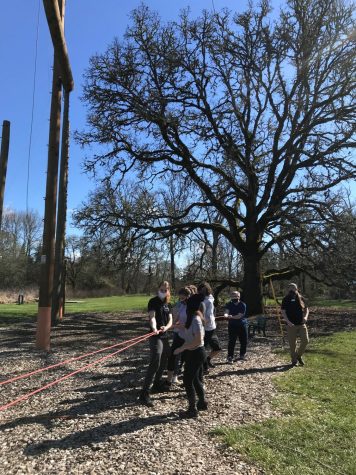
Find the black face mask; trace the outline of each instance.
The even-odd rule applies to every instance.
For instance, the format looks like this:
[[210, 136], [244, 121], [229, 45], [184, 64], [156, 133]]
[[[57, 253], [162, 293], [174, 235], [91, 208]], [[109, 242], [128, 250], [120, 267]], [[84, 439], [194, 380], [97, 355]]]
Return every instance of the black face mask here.
[[239, 299], [232, 299], [233, 304], [234, 303], [238, 303], [239, 301]]

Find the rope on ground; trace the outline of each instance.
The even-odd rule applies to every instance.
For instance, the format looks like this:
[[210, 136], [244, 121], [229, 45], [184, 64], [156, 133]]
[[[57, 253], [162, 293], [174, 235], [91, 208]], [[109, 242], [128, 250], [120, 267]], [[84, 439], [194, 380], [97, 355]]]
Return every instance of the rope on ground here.
[[0, 412], [4, 411], [13, 406], [19, 403], [28, 399], [32, 396], [41, 392], [81, 372], [92, 366], [108, 359], [116, 355], [137, 344], [144, 341], [156, 333], [152, 332], [143, 336], [138, 340], [110, 354], [100, 358], [91, 363], [84, 366], [74, 371], [51, 382], [35, 390], [23, 395], [20, 397], [4, 405], [0, 406]]
[[2, 386], [18, 380], [20, 380], [45, 371], [64, 365], [77, 360], [80, 360], [98, 353], [100, 353], [113, 348], [124, 345], [131, 342], [142, 338], [142, 334], [141, 336], [136, 337], [101, 349], [93, 351], [77, 357], [74, 357], [58, 363], [42, 368], [23, 374], [16, 376], [4, 381], [0, 381], [0, 386]]

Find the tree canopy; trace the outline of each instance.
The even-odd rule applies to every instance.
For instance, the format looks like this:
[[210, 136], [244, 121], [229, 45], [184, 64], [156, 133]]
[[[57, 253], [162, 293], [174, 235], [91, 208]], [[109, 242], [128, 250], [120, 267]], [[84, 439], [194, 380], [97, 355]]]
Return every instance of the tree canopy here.
[[[217, 13], [205, 11], [194, 20], [184, 10], [177, 21], [163, 23], [157, 14], [143, 6], [132, 12], [132, 21], [122, 42], [116, 39], [104, 53], [93, 57], [87, 72], [83, 98], [88, 107], [87, 129], [76, 136], [82, 145], [100, 144], [102, 151], [86, 158], [86, 169], [93, 172], [99, 167], [105, 167], [106, 184], [94, 213], [77, 214], [78, 219], [168, 234], [190, 233], [197, 228], [222, 235], [241, 253], [244, 265], [243, 291], [251, 313], [262, 311], [262, 290], [261, 259], [270, 249], [287, 241], [300, 241], [301, 232], [306, 226], [327, 220], [337, 218], [342, 195], [341, 184], [356, 177], [356, 170], [352, 155], [355, 144], [355, 24], [352, 13], [352, 5], [342, 0], [289, 0], [273, 20], [269, 2], [265, 1], [238, 14], [225, 10]], [[134, 183], [131, 190], [134, 196], [141, 196], [140, 206], [132, 213], [132, 207], [108, 207], [108, 200], [113, 198], [126, 176]], [[170, 208], [160, 189], [168, 187], [175, 188], [178, 176], [186, 191], [185, 198]]]

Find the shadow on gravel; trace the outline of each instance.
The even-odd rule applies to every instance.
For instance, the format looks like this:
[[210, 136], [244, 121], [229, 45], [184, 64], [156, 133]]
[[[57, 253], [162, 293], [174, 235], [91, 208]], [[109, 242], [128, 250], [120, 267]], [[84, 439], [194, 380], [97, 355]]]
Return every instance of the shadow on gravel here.
[[285, 365], [278, 365], [270, 367], [257, 368], [253, 368], [239, 369], [228, 371], [224, 371], [214, 374], [208, 375], [209, 379], [214, 379], [226, 376], [239, 376], [262, 373], [285, 372], [292, 368], [290, 364]]
[[114, 424], [110, 423], [106, 423], [94, 428], [73, 433], [66, 437], [56, 440], [48, 440], [35, 444], [29, 444], [24, 450], [24, 454], [28, 456], [36, 456], [52, 449], [58, 449], [62, 450], [75, 449], [85, 446], [92, 447], [93, 450], [100, 450], [100, 446], [94, 445], [105, 442], [111, 437], [135, 432], [143, 429], [148, 426], [152, 426], [165, 424], [180, 420], [179, 415], [172, 411], [171, 413], [146, 417], [138, 417], [125, 421]]

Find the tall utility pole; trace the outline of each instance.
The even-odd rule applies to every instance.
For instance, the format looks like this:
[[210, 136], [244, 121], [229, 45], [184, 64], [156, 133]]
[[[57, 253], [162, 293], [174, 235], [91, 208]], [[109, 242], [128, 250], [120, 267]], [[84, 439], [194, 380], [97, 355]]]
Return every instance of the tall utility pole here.
[[2, 127], [2, 136], [0, 156], [0, 232], [2, 225], [3, 205], [4, 199], [6, 178], [8, 158], [10, 137], [10, 122], [4, 119]]
[[[61, 108], [62, 90], [61, 69], [58, 57], [58, 51], [54, 49], [53, 71], [52, 82], [52, 92], [50, 116], [48, 154], [46, 189], [44, 220], [43, 240], [41, 258], [39, 300], [36, 339], [36, 346], [40, 349], [48, 351], [50, 347], [51, 313], [52, 305], [55, 251], [55, 241], [56, 219], [58, 169], [60, 140]], [[64, 19], [64, 8], [65, 4], [64, 0], [58, 0], [58, 4], [61, 14], [62, 19]]]
[[61, 147], [60, 168], [60, 173], [58, 199], [57, 226], [56, 231], [55, 254], [54, 287], [52, 309], [52, 325], [56, 325], [63, 315], [64, 311], [64, 288], [65, 282], [64, 275], [65, 271], [64, 266], [65, 240], [66, 225], [67, 203], [68, 172], [69, 152], [69, 92], [64, 91], [64, 103], [62, 124], [63, 122]]

